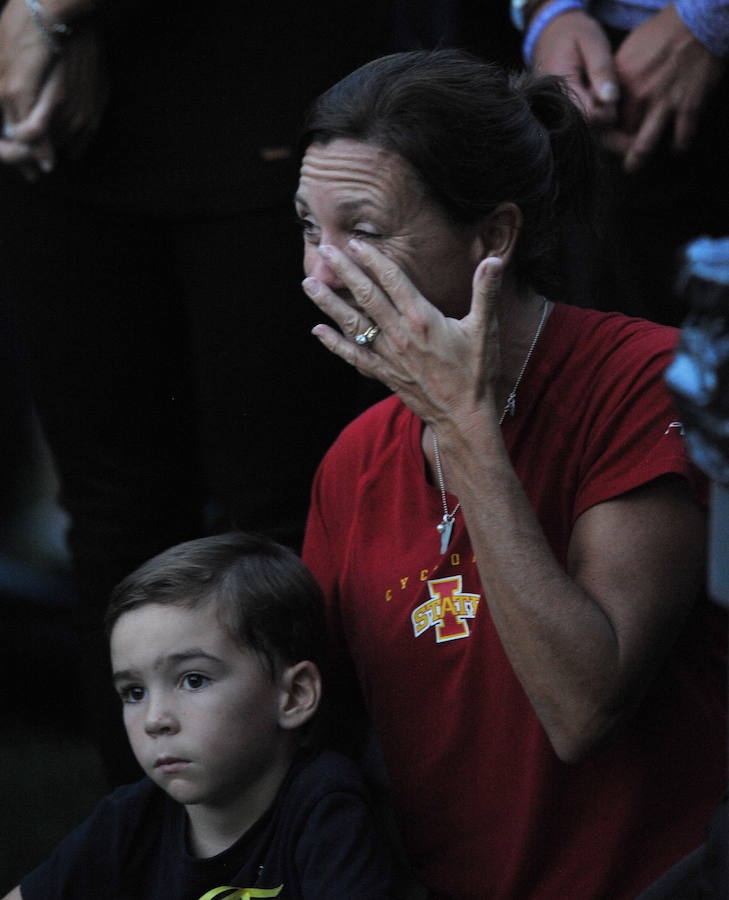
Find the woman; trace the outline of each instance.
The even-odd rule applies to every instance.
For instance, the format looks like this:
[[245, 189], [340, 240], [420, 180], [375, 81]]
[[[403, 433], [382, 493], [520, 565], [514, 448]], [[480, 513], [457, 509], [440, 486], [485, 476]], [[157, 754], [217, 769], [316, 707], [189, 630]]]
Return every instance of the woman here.
[[704, 524], [697, 476], [687, 459], [662, 375], [677, 333], [654, 324], [555, 303], [550, 251], [555, 219], [569, 202], [580, 203], [593, 176], [586, 127], [556, 79], [507, 75], [455, 51], [395, 55], [370, 63], [321, 96], [309, 117], [296, 204], [305, 239], [305, 291], [340, 330], [319, 324], [313, 332], [331, 352], [396, 392], [346, 429], [319, 468], [303, 555], [326, 591], [334, 637], [352, 661], [388, 767], [396, 809], [415, 870], [436, 898], [629, 898], [699, 842], [723, 782], [723, 659], [717, 611], [700, 601]]

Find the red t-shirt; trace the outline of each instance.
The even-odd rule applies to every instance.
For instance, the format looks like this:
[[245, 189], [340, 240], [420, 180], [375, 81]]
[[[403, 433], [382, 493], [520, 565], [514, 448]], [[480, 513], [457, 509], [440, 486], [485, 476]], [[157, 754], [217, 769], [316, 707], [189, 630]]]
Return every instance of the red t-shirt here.
[[[719, 608], [704, 602], [697, 608], [650, 693], [627, 730], [596, 756], [575, 765], [560, 763], [511, 668], [491, 620], [461, 513], [457, 517], [448, 553], [441, 557], [436, 526], [442, 515], [440, 491], [428, 482], [420, 443], [422, 423], [394, 397], [370, 409], [345, 430], [322, 463], [315, 485], [303, 557], [325, 589], [334, 641], [351, 655], [387, 763], [400, 822], [415, 869], [436, 897], [515, 900], [541, 898], [631, 898], [700, 842], [725, 780], [725, 620]], [[677, 337], [677, 331], [627, 317], [556, 305], [519, 388], [516, 416], [505, 420], [502, 432], [513, 463], [559, 563], [564, 564], [573, 523], [584, 510], [667, 473], [683, 475], [701, 492], [701, 479], [685, 455], [680, 428], [662, 377]]]

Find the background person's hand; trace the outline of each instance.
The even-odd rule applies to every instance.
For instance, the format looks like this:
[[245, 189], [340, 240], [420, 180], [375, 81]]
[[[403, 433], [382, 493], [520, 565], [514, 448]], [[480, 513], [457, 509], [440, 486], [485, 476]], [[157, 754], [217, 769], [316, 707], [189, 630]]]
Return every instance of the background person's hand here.
[[0, 142], [0, 161], [19, 167], [28, 179], [37, 177], [39, 167], [46, 168], [52, 164], [52, 147], [47, 142], [34, 149], [15, 137], [15, 125], [23, 120], [30, 112], [38, 99], [49, 72], [54, 64], [55, 56], [48, 41], [34, 23], [24, 0], [9, 0], [0, 16], [0, 111], [2, 115], [3, 130]]
[[600, 24], [589, 15], [578, 10], [572, 10], [558, 16], [547, 25], [536, 43], [533, 59], [534, 67], [543, 73], [558, 75], [565, 78], [590, 123], [599, 126], [613, 125], [617, 119], [617, 103], [620, 93], [619, 81], [609, 40]]
[[28, 180], [35, 180], [40, 173], [50, 171], [54, 166], [59, 152], [75, 158], [82, 154], [98, 128], [108, 96], [108, 85], [104, 63], [103, 49], [98, 33], [86, 22], [64, 43], [62, 55], [56, 54], [30, 17], [23, 0], [10, 0], [0, 19], [0, 107], [2, 111], [3, 133], [0, 143], [0, 162], [18, 167]]
[[51, 141], [55, 149], [72, 158], [79, 158], [98, 129], [108, 97], [108, 86], [102, 46], [96, 30], [86, 27], [72, 37], [65, 46], [63, 54], [51, 70], [35, 104], [27, 117], [14, 127], [16, 140], [32, 144], [47, 140]]
[[602, 142], [606, 148], [623, 156], [625, 169], [632, 172], [642, 166], [665, 135], [675, 152], [685, 151], [692, 143], [698, 117], [712, 89], [721, 76], [725, 63], [710, 52], [694, 35], [677, 13], [674, 4], [670, 3], [659, 12], [639, 25], [627, 36], [615, 55], [615, 64], [620, 80], [622, 100], [619, 123], [602, 135]]
[[24, 0], [9, 0], [0, 17], [0, 102], [4, 122], [13, 125], [25, 119], [38, 99], [47, 76], [55, 61], [55, 54], [47, 39], [33, 21]]

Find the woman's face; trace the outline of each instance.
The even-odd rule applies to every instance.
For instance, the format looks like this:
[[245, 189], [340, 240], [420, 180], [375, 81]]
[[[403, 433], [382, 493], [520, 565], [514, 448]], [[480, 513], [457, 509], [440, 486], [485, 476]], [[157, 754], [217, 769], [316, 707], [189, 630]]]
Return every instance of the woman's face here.
[[452, 225], [427, 195], [408, 163], [400, 157], [371, 144], [347, 139], [336, 139], [327, 144], [316, 143], [309, 146], [302, 163], [296, 208], [304, 233], [304, 268], [307, 276], [313, 276], [346, 299], [350, 296], [346, 286], [325, 263], [317, 251], [318, 245], [333, 245], [346, 251], [346, 243], [352, 237], [371, 242], [401, 267], [422, 294], [446, 315], [461, 318], [470, 309], [471, 281], [475, 267], [485, 254], [478, 230], [473, 227]]

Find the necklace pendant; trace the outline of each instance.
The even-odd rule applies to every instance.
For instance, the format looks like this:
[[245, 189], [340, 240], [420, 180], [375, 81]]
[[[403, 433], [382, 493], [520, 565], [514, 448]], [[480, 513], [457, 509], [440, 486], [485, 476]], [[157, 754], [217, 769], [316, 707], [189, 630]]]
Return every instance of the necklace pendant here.
[[441, 555], [446, 553], [451, 537], [453, 526], [453, 515], [444, 515], [442, 520], [436, 527], [440, 535], [440, 551]]

